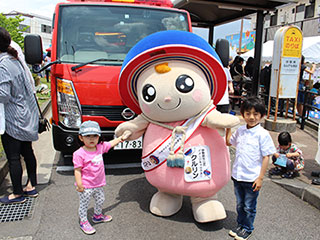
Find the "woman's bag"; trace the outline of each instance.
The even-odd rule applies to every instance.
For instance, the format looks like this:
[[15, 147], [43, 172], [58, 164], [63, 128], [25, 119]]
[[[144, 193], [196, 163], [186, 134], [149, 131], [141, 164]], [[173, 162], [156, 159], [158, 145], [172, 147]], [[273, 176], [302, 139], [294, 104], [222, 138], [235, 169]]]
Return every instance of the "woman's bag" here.
[[39, 134], [50, 129], [50, 124], [48, 120], [44, 117], [41, 111], [39, 104], [37, 100], [36, 95], [35, 96], [34, 94], [35, 98], [39, 111], [39, 123], [38, 132]]
[[4, 104], [2, 103], [0, 103], [0, 135], [4, 134], [5, 130], [5, 119]]
[[233, 75], [233, 80], [236, 82], [241, 82], [242, 78], [242, 75], [235, 75], [234, 77]]
[[236, 82], [241, 82], [242, 80], [242, 74], [240, 73], [236, 70], [236, 66], [233, 67], [235, 73], [237, 74], [233, 76], [233, 80]]

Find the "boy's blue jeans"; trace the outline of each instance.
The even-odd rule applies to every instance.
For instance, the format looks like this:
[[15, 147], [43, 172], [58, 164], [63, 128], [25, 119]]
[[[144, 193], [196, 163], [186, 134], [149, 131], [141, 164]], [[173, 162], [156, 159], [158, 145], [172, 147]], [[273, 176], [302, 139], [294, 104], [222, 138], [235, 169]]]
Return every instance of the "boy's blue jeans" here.
[[259, 191], [254, 192], [252, 187], [253, 183], [254, 182], [248, 182], [238, 181], [234, 179], [232, 179], [234, 183], [234, 189], [236, 197], [237, 205], [237, 221], [238, 225], [245, 229], [246, 231], [251, 232], [255, 229], [253, 225], [256, 214], [256, 208], [257, 200], [259, 193]]

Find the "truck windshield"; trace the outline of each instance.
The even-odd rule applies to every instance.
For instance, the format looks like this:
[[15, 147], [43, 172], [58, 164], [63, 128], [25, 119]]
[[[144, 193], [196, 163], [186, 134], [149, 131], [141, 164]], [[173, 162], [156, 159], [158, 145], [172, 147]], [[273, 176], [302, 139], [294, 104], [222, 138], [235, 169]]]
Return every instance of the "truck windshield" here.
[[58, 30], [58, 49], [57, 56], [61, 61], [73, 63], [82, 63], [91, 61], [97, 59], [105, 59], [105, 61], [100, 61], [94, 64], [121, 65], [123, 60], [128, 52], [139, 40], [152, 33], [165, 30], [176, 30], [189, 31], [188, 20], [186, 13], [168, 9], [128, 6], [119, 6], [115, 5], [111, 6], [93, 5], [65, 5], [60, 7]]

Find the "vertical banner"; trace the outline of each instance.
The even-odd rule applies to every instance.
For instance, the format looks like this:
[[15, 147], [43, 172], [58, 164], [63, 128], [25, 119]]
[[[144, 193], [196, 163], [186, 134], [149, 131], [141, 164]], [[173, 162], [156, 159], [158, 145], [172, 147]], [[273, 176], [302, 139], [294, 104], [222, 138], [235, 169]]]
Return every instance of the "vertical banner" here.
[[318, 150], [315, 158], [316, 162], [320, 165], [320, 125], [319, 123], [318, 130]]

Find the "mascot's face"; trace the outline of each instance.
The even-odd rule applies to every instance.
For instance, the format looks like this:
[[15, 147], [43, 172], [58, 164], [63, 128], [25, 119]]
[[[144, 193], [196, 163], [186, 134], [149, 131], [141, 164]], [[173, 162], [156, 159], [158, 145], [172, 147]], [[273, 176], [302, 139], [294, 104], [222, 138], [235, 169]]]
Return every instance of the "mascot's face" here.
[[187, 62], [173, 61], [169, 61], [164, 63], [158, 63], [147, 68], [139, 77], [137, 88], [139, 104], [142, 111], [146, 116], [153, 120], [163, 122], [169, 122], [185, 120], [197, 114], [209, 104], [211, 97], [208, 84], [204, 74], [198, 67], [193, 64]]

